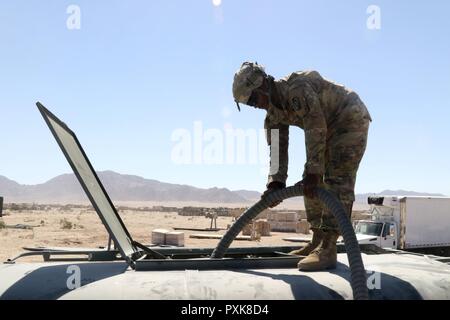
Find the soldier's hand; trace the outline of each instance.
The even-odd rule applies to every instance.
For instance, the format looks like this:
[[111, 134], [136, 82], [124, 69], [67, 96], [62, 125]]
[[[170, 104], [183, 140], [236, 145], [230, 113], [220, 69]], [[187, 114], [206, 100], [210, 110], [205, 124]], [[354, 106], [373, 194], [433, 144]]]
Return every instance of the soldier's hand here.
[[307, 174], [302, 181], [298, 182], [296, 185], [302, 184], [303, 188], [303, 192], [304, 196], [308, 197], [313, 199], [317, 197], [316, 189], [322, 181], [322, 175], [316, 174]]
[[[269, 183], [267, 187], [267, 190], [262, 194], [261, 198], [262, 198], [269, 193], [270, 193], [277, 190], [285, 188], [286, 185], [284, 183], [276, 181], [272, 181], [274, 182]], [[283, 201], [278, 201], [269, 206], [271, 208], [273, 208], [280, 204]]]

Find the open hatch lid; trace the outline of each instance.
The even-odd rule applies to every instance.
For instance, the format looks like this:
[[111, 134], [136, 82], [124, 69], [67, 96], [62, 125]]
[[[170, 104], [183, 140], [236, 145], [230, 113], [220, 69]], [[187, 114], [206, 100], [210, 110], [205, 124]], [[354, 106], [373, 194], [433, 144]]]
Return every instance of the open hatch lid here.
[[65, 123], [60, 120], [39, 102], [36, 102], [37, 106], [73, 170], [78, 180], [92, 204], [111, 237], [118, 247], [121, 254], [130, 266], [134, 267], [134, 260], [139, 257], [141, 252], [137, 247], [119, 215], [95, 171], [84, 151], [75, 134]]

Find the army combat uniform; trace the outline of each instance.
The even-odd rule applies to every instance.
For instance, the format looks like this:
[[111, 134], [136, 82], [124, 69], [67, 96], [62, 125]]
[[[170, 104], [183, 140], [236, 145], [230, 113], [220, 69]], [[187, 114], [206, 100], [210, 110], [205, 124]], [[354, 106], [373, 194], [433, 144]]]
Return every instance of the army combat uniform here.
[[[354, 200], [354, 189], [357, 171], [366, 147], [369, 125], [372, 120], [366, 107], [356, 93], [342, 86], [325, 79], [316, 71], [294, 72], [290, 76], [274, 82], [281, 100], [281, 108], [271, 104], [267, 111], [265, 122], [268, 143], [271, 147], [271, 168], [276, 161], [274, 153], [274, 147], [278, 146], [278, 153], [277, 170], [269, 174], [268, 183], [275, 181], [285, 183], [287, 178], [288, 162], [289, 126], [297, 126], [303, 129], [305, 134], [306, 160], [303, 177], [307, 174], [318, 174], [324, 177], [324, 187], [336, 194], [345, 207], [350, 217]], [[324, 209], [320, 201], [304, 197], [308, 221], [312, 228], [338, 230], [337, 222], [330, 212]]]

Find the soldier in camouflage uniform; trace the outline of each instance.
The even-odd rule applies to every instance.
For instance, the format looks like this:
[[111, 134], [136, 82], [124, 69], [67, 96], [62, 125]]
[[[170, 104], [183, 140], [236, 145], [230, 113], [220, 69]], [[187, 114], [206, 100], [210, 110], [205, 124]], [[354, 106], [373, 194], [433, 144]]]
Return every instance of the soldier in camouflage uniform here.
[[[366, 147], [369, 125], [372, 120], [366, 107], [355, 92], [325, 79], [316, 71], [295, 72], [285, 78], [277, 80], [266, 74], [263, 68], [256, 63], [244, 62], [234, 77], [233, 95], [240, 111], [239, 102], [267, 111], [264, 126], [267, 131], [268, 143], [271, 147], [271, 168], [276, 161], [278, 170], [269, 174], [266, 193], [286, 186], [288, 163], [289, 125], [297, 126], [303, 129], [305, 133], [306, 159], [302, 181], [307, 218], [313, 232], [312, 241], [306, 246], [290, 253], [307, 257], [299, 262], [298, 269], [311, 271], [335, 268], [337, 260], [336, 241], [339, 235], [337, 223], [333, 216], [316, 198], [315, 187], [324, 187], [336, 194], [345, 207], [350, 218], [354, 199], [354, 188], [358, 168]], [[278, 160], [273, 156], [274, 144], [278, 149]]]

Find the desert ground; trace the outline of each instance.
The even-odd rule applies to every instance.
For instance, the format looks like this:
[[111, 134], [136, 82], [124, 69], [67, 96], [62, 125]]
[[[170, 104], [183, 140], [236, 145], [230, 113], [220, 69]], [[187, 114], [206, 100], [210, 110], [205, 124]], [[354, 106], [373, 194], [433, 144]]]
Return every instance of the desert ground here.
[[[0, 261], [3, 262], [24, 251], [23, 247], [66, 247], [91, 248], [106, 247], [108, 240], [108, 233], [94, 210], [87, 207], [85, 208], [53, 208], [45, 210], [22, 211], [16, 210], [5, 210], [3, 216], [0, 220], [4, 223], [0, 231]], [[174, 212], [148, 212], [129, 209], [119, 211], [124, 222], [132, 236], [135, 240], [144, 244], [151, 244], [151, 233], [153, 229], [164, 228], [172, 231], [174, 227], [195, 228], [209, 228], [211, 220], [201, 216], [181, 216]], [[297, 245], [293, 242], [283, 241], [284, 237], [308, 237], [308, 235], [282, 232], [271, 232], [271, 236], [263, 237], [258, 241], [234, 241], [231, 246]], [[185, 247], [215, 247], [219, 240], [215, 239], [197, 239], [189, 238], [189, 234], [223, 234], [226, 230], [221, 230], [217, 232], [204, 232], [183, 230], [185, 234]], [[232, 222], [232, 217], [218, 217], [216, 227], [226, 229]], [[41, 257], [22, 258], [20, 261], [42, 261]], [[11, 227], [24, 224], [31, 229], [17, 229]]]

